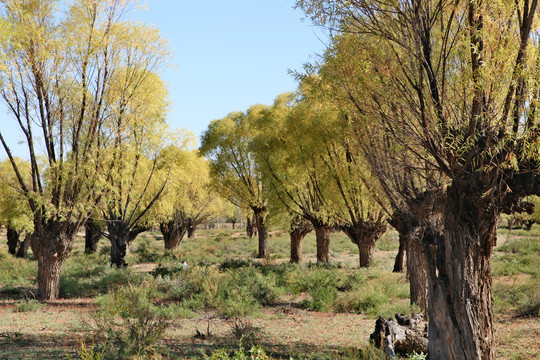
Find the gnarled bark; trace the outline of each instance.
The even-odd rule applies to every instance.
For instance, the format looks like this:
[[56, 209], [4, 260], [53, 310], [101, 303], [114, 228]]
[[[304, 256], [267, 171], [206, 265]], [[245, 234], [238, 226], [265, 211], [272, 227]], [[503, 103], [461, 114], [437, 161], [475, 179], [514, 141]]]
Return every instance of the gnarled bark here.
[[173, 250], [177, 249], [179, 244], [185, 235], [188, 229], [185, 219], [181, 216], [177, 214], [171, 221], [165, 222], [160, 223], [160, 229], [163, 236], [165, 248], [167, 250]]
[[386, 225], [379, 221], [369, 222], [363, 221], [359, 221], [352, 224], [346, 225], [341, 227], [344, 233], [350, 238], [352, 242], [358, 246], [359, 252], [359, 261], [360, 267], [369, 267], [373, 260], [373, 254], [375, 247], [375, 243], [386, 230]]
[[432, 359], [452, 358], [457, 359], [481, 359], [490, 360], [495, 358], [493, 328], [493, 311], [491, 265], [492, 249], [496, 242], [496, 230], [499, 217], [488, 201], [484, 202], [473, 194], [482, 194], [482, 192], [467, 192], [471, 182], [464, 186], [455, 186], [449, 190], [444, 210], [444, 233], [427, 233], [423, 243], [428, 267], [429, 303], [429, 354]]
[[290, 238], [291, 244], [291, 257], [290, 261], [293, 263], [300, 263], [302, 259], [302, 241], [306, 235], [310, 233], [313, 229], [312, 225], [309, 221], [304, 218], [294, 219], [291, 223], [289, 231]]
[[330, 250], [329, 252], [330, 239], [329, 235], [333, 227], [328, 225], [316, 222], [312, 222], [316, 234], [317, 256], [317, 263], [328, 263], [330, 260]]
[[40, 221], [38, 220], [34, 222], [34, 233], [31, 237], [31, 247], [38, 260], [38, 291], [40, 299], [45, 300], [54, 300], [59, 297], [61, 269], [64, 262], [72, 250], [74, 239], [78, 224], [54, 219]]

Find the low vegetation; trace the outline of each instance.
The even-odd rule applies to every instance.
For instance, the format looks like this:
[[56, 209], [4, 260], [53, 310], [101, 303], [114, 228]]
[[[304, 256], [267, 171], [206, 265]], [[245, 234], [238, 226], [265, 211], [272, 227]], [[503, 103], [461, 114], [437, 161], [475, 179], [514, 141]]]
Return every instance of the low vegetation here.
[[[389, 317], [397, 313], [413, 314], [420, 309], [409, 306], [409, 288], [405, 274], [392, 273], [393, 259], [397, 250], [397, 236], [392, 233], [386, 234], [378, 245], [374, 267], [359, 269], [357, 263], [357, 248], [341, 233], [332, 233], [332, 262], [320, 266], [315, 263], [315, 238], [310, 234], [304, 241], [305, 262], [299, 265], [287, 262], [288, 238], [287, 233], [271, 232], [269, 244], [275, 257], [254, 261], [256, 243], [236, 230], [200, 230], [196, 238], [184, 240], [176, 251], [165, 251], [157, 233], [145, 233], [136, 240], [126, 258], [129, 265], [126, 269], [110, 268], [108, 255], [109, 245], [102, 241], [96, 254], [85, 255], [83, 240], [78, 238], [73, 254], [65, 264], [61, 280], [61, 300], [47, 304], [39, 303], [32, 297], [36, 290], [36, 259], [30, 254], [29, 259], [17, 259], [8, 254], [4, 243], [0, 247], [1, 306], [11, 314], [24, 313], [24, 320], [15, 324], [8, 319], [0, 321], [0, 359], [37, 358], [42, 352], [52, 359], [112, 359], [116, 358], [149, 359], [197, 358], [218, 359], [378, 359], [385, 358], [377, 349], [367, 346], [367, 336], [373, 329], [374, 320], [380, 315]], [[525, 238], [501, 228], [500, 246], [496, 248], [493, 268], [496, 318], [505, 320], [502, 333], [507, 334], [499, 351], [500, 358], [527, 358], [531, 348], [521, 347], [519, 337], [512, 336], [514, 319], [538, 321], [540, 306], [540, 293], [537, 285], [540, 263], [540, 229], [535, 227]], [[350, 335], [331, 335], [339, 329], [323, 324], [323, 332], [333, 337], [350, 336], [359, 330], [363, 335], [355, 343], [358, 348], [347, 348], [352, 339], [339, 340], [340, 346], [321, 343], [309, 346], [296, 342], [283, 341], [276, 333], [283, 335], [295, 330], [282, 327], [299, 321], [309, 329], [312, 321], [325, 314], [340, 316], [352, 325]], [[45, 323], [43, 319], [64, 314], [73, 327]], [[320, 335], [314, 331], [298, 330], [307, 344]], [[46, 334], [47, 341], [38, 338], [31, 332], [38, 328], [56, 328]], [[409, 359], [420, 359], [425, 355], [409, 354]], [[506, 357], [506, 348], [518, 349]]]

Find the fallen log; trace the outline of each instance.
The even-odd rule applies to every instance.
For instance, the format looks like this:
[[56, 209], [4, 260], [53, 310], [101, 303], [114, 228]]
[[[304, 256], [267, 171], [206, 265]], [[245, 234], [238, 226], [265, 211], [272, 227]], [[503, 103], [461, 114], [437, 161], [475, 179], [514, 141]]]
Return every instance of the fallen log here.
[[387, 320], [382, 317], [378, 318], [375, 324], [375, 331], [370, 335], [370, 339], [378, 349], [383, 349], [389, 358], [394, 358], [397, 353], [411, 353], [414, 351], [418, 353], [422, 352], [426, 354], [428, 349], [427, 328], [427, 323], [424, 321], [422, 313], [409, 318], [401, 314], [396, 314], [395, 319], [391, 318]]

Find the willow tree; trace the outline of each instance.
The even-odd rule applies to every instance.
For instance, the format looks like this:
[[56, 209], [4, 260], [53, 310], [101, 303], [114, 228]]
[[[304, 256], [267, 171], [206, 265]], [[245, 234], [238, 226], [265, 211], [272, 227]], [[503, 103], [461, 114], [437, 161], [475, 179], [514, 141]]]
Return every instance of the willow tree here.
[[[131, 85], [144, 82], [150, 72], [156, 73], [163, 65], [166, 52], [163, 42], [152, 29], [142, 29], [142, 25], [122, 20], [133, 5], [133, 1], [117, 0], [102, 2], [88, 0], [62, 1], [5, 0], [0, 3], [0, 94], [11, 115], [13, 126], [18, 127], [23, 136], [31, 171], [30, 180], [24, 178], [1, 129], [0, 139], [16, 175], [22, 193], [25, 197], [33, 214], [34, 235], [31, 242], [32, 249], [38, 260], [38, 295], [45, 300], [58, 298], [61, 268], [73, 247], [74, 235], [95, 203], [96, 193], [93, 189], [101, 169], [101, 160], [105, 157], [101, 144], [107, 121], [116, 113], [129, 106], [137, 97]], [[122, 84], [114, 80], [115, 74], [136, 68], [130, 74], [130, 81]], [[126, 36], [136, 33], [139, 38]], [[117, 93], [123, 94], [119, 103]]]
[[[9, 253], [18, 257], [26, 257], [26, 252], [30, 243], [30, 237], [33, 231], [32, 214], [24, 196], [21, 191], [13, 169], [8, 159], [0, 162], [0, 224], [5, 226], [7, 231], [7, 244]], [[25, 177], [30, 173], [28, 164], [19, 159], [15, 159], [15, 160]], [[21, 242], [21, 235], [25, 234], [24, 240]]]
[[216, 217], [222, 212], [224, 205], [223, 201], [212, 186], [209, 165], [206, 159], [200, 156], [199, 152], [189, 147], [175, 145], [167, 148], [164, 152], [172, 168], [169, 181], [161, 198], [150, 216], [157, 218], [164, 241], [165, 249], [175, 250], [185, 235], [194, 234], [197, 226]]
[[[291, 258], [295, 261], [301, 257], [301, 241], [309, 228], [299, 232], [304, 236], [294, 236], [297, 232], [294, 228], [303, 224], [301, 220], [306, 219], [311, 223], [315, 231], [317, 246], [317, 262], [330, 262], [330, 234], [337, 224], [335, 211], [330, 205], [326, 196], [328, 194], [325, 188], [331, 180], [324, 163], [320, 157], [316, 155], [318, 146], [308, 134], [313, 131], [317, 131], [325, 125], [306, 115], [307, 107], [298, 107], [295, 93], [285, 93], [276, 98], [271, 108], [267, 108], [257, 121], [257, 126], [261, 131], [251, 144], [252, 149], [256, 155], [259, 167], [264, 174], [264, 180], [272, 195], [285, 206], [293, 219], [291, 233]], [[302, 225], [298, 230], [306, 227]]]
[[[491, 260], [500, 214], [518, 206], [524, 196], [540, 193], [538, 170], [539, 139], [537, 106], [539, 94], [538, 65], [540, 61], [537, 38], [537, 1], [494, 2], [472, 1], [318, 1], [307, 0], [298, 2], [315, 21], [327, 24], [364, 38], [364, 50], [369, 51], [364, 63], [370, 70], [371, 80], [365, 88], [362, 116], [383, 126], [386, 136], [403, 152], [414, 158], [416, 167], [403, 167], [428, 181], [427, 196], [433, 200], [428, 203], [441, 215], [442, 226], [421, 242], [427, 264], [429, 315], [429, 357], [435, 359], [491, 359], [495, 358], [494, 343]], [[419, 211], [425, 211], [427, 206], [421, 205]]]
[[359, 252], [359, 263], [361, 267], [368, 267], [373, 261], [373, 255], [376, 242], [386, 230], [386, 201], [379, 195], [382, 190], [377, 177], [372, 175], [361, 147], [357, 146], [357, 139], [355, 133], [350, 125], [350, 113], [340, 103], [330, 102], [325, 94], [328, 90], [319, 76], [305, 78], [301, 88], [303, 96], [302, 100], [297, 106], [306, 122], [315, 125], [302, 136], [311, 142], [312, 156], [320, 158], [324, 164], [325, 172], [330, 175], [330, 180], [324, 188], [327, 193], [327, 207], [332, 208], [340, 229], [345, 233], [358, 248]]
[[[350, 181], [353, 187], [359, 187], [355, 192], [344, 191], [343, 194], [361, 194], [368, 190], [370, 199], [386, 212], [386, 219], [399, 233], [399, 248], [394, 265], [394, 271], [402, 271], [405, 252], [407, 255], [407, 274], [410, 284], [410, 302], [419, 305], [423, 310], [427, 310], [427, 278], [425, 261], [420, 244], [422, 235], [435, 231], [440, 222], [437, 213], [429, 205], [430, 197], [426, 197], [425, 192], [429, 184], [422, 176], [407, 170], [418, 166], [418, 162], [400, 145], [390, 141], [383, 128], [365, 116], [367, 108], [373, 111], [372, 104], [366, 94], [366, 88], [373, 89], [371, 69], [365, 61], [370, 55], [362, 38], [354, 34], [341, 34], [333, 37], [320, 66], [308, 67], [308, 74], [300, 76], [324, 101], [333, 104], [342, 119], [338, 125], [340, 135], [334, 138], [339, 139], [348, 154], [342, 162], [337, 162], [335, 169], [343, 169], [341, 173], [351, 175], [343, 177], [345, 182]], [[419, 211], [418, 203], [424, 203], [429, 211]], [[377, 111], [385, 112], [384, 107], [376, 106]], [[354, 166], [338, 166], [352, 162]]]
[[[153, 57], [156, 53], [143, 47], [143, 31], [147, 39], [159, 40], [159, 34], [154, 30], [142, 26], [134, 29], [122, 28], [117, 41], [133, 41], [136, 50], [131, 50], [125, 65], [112, 77], [109, 101], [115, 105], [103, 127], [103, 135], [100, 139], [104, 151], [100, 176], [100, 190], [99, 203], [107, 231], [103, 234], [111, 241], [111, 264], [120, 267], [126, 266], [125, 257], [131, 243], [138, 234], [148, 229], [148, 221], [145, 225], [145, 216], [160, 197], [166, 184], [167, 172], [157, 170], [170, 167], [162, 153], [170, 138], [165, 122], [168, 107], [166, 86], [153, 71]], [[141, 68], [141, 63], [148, 66]]]
[[244, 112], [234, 112], [221, 119], [211, 122], [208, 129], [202, 134], [200, 152], [208, 159], [210, 166], [210, 172], [214, 185], [219, 193], [233, 204], [243, 208], [248, 208], [253, 211], [257, 228], [259, 247], [257, 257], [262, 258], [269, 256], [268, 249], [268, 232], [266, 224], [268, 213], [268, 199], [254, 155], [249, 147], [252, 140], [258, 131], [254, 124], [254, 120], [258, 118], [265, 107], [261, 105], [256, 105]]

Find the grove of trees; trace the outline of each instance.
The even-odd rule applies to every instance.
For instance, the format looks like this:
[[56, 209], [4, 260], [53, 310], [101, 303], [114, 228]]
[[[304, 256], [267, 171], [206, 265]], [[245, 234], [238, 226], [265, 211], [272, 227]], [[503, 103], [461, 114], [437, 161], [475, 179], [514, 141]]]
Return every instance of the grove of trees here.
[[8, 158], [0, 164], [0, 223], [8, 229], [9, 252], [23, 256], [29, 245], [38, 260], [38, 292], [43, 301], [58, 298], [62, 265], [72, 250], [77, 231], [86, 228], [86, 252], [94, 252], [102, 235], [111, 241], [111, 265], [124, 268], [130, 243], [140, 232], [159, 226], [166, 250], [176, 250], [186, 234], [193, 236], [198, 225], [221, 216], [253, 218], [258, 236], [258, 258], [269, 258], [269, 224], [277, 222], [291, 234], [291, 263], [302, 261], [302, 240], [310, 231], [315, 231], [318, 263], [330, 263], [330, 232], [342, 230], [359, 249], [359, 267], [370, 267], [376, 242], [391, 225], [400, 235], [400, 248], [394, 269], [401, 272], [406, 252], [411, 302], [419, 305], [429, 318], [429, 359], [495, 359], [491, 260], [501, 214], [526, 213], [538, 218], [531, 196], [540, 196], [539, 156], [540, 46], [536, 0], [497, 1], [467, 0], [363, 1], [299, 0], [295, 3], [315, 24], [328, 28], [330, 44], [318, 63], [308, 65], [298, 76], [298, 91], [278, 95], [272, 105], [255, 105], [211, 122], [196, 150], [191, 133], [176, 134], [167, 128], [168, 92], [159, 72], [166, 68], [170, 50], [156, 29], [125, 18], [136, 2], [121, 0], [102, 1], [6, 0], [0, 2], [0, 94], [13, 123], [23, 135], [26, 159], [16, 157], [0, 128], [0, 140]]

